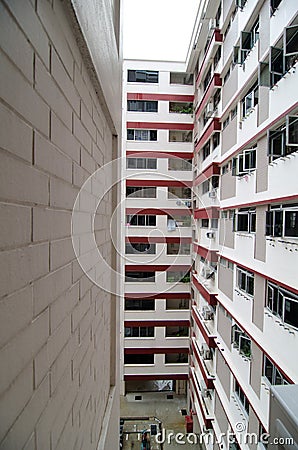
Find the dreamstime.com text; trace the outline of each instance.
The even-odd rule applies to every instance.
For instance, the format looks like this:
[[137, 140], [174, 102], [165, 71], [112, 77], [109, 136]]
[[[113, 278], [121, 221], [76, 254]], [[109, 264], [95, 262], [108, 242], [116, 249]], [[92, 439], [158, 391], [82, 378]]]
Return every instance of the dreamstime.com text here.
[[256, 433], [240, 433], [236, 436], [233, 432], [221, 433], [217, 436], [211, 433], [203, 433], [199, 434], [193, 433], [175, 433], [162, 429], [162, 431], [155, 436], [156, 443], [161, 444], [167, 443], [170, 444], [174, 442], [179, 445], [213, 444], [221, 444], [224, 439], [227, 443], [231, 444], [235, 443], [251, 445], [256, 444], [259, 442], [265, 445], [272, 444], [277, 445], [277, 444], [290, 446], [295, 444], [294, 440], [291, 436], [286, 438], [280, 437], [276, 437], [270, 436], [267, 432], [260, 435]]

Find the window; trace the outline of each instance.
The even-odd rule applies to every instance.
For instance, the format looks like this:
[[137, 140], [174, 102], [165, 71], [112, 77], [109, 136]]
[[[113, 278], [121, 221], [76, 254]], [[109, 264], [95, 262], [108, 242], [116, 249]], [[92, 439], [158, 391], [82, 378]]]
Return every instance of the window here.
[[132, 82], [153, 83], [158, 83], [159, 73], [156, 71], [136, 70], [128, 70], [128, 82]]
[[154, 337], [154, 327], [125, 327], [125, 337]]
[[244, 175], [253, 171], [256, 169], [256, 148], [250, 148], [252, 149], [247, 149], [232, 159], [232, 175], [235, 176], [239, 176]]
[[222, 175], [223, 175], [229, 172], [229, 168], [230, 164], [228, 163], [222, 166], [221, 171]]
[[237, 212], [234, 217], [235, 222], [234, 227], [234, 231], [236, 231], [252, 233], [256, 232], [256, 209], [254, 208], [240, 208]]
[[244, 292], [251, 296], [255, 295], [254, 294], [254, 275], [253, 273], [237, 267], [237, 279], [236, 283], [238, 288], [239, 289]]
[[213, 229], [217, 229], [218, 227], [218, 219], [211, 219], [211, 228]]
[[149, 130], [131, 129], [127, 129], [127, 140], [140, 141], [157, 141], [157, 130]]
[[177, 310], [184, 309], [182, 310], [189, 309], [189, 299], [166, 299], [166, 310]]
[[184, 271], [175, 271], [177, 272], [171, 271], [167, 271], [166, 274], [166, 281], [171, 283], [175, 282], [188, 283], [190, 282], [190, 274], [189, 270], [186, 274]]
[[247, 1], [248, 0], [236, 0], [236, 6], [240, 8], [241, 9], [243, 9]]
[[203, 182], [202, 185], [202, 194], [204, 194], [208, 192], [209, 192], [209, 180], [207, 180]]
[[128, 158], [127, 157], [126, 162], [127, 169], [156, 169], [157, 167], [157, 159], [155, 158]]
[[237, 116], [237, 108], [238, 110], [237, 104], [231, 111], [231, 120], [235, 117]]
[[258, 85], [254, 85], [254, 86], [245, 96], [241, 101], [242, 114], [242, 118], [246, 117], [253, 109], [258, 103]]
[[267, 135], [268, 139], [268, 153], [270, 162], [281, 157], [284, 157], [292, 153], [297, 151], [298, 141], [298, 116], [286, 116], [286, 123], [281, 126], [275, 130], [269, 130]]
[[156, 101], [150, 101], [132, 100], [128, 100], [127, 103], [127, 109], [128, 111], [141, 112], [158, 112], [158, 102]]
[[136, 311], [143, 310], [141, 311], [150, 310], [155, 310], [155, 300], [153, 299], [125, 299], [125, 310], [130, 311]]
[[213, 109], [215, 110], [220, 101], [221, 97], [221, 90], [219, 89], [217, 89], [213, 97]]
[[165, 364], [179, 364], [188, 363], [188, 353], [169, 353], [165, 354]]
[[191, 171], [192, 169], [192, 160], [190, 159], [173, 158], [169, 158], [168, 161], [168, 170], [173, 171]]
[[126, 197], [135, 198], [156, 198], [156, 187], [135, 187], [127, 186], [126, 189]]
[[193, 112], [193, 105], [192, 103], [180, 102], [169, 102], [169, 111], [170, 113], [187, 114], [192, 114]]
[[192, 131], [171, 130], [170, 130], [169, 131], [169, 142], [192, 142]]
[[239, 384], [235, 378], [235, 387], [234, 391], [237, 396], [237, 397], [244, 409], [247, 414], [249, 414], [249, 403], [247, 398]]
[[226, 210], [222, 211], [221, 212], [221, 219], [228, 219], [228, 211]]
[[201, 219], [201, 227], [204, 228], [209, 228], [209, 219]]
[[238, 349], [240, 354], [244, 355], [245, 357], [250, 358], [251, 356], [251, 340], [247, 334], [236, 324], [235, 323], [232, 327], [232, 345]]
[[154, 354], [125, 354], [124, 357], [124, 364], [126, 364], [141, 365], [154, 364]]
[[172, 198], [177, 199], [175, 198], [184, 199], [191, 199], [191, 189], [187, 187], [168, 187], [168, 198], [170, 199]]
[[282, 0], [270, 0], [270, 10], [272, 16], [277, 9]]
[[150, 215], [127, 215], [126, 218], [126, 222], [128, 225], [135, 226], [156, 226], [156, 216]]
[[170, 72], [170, 84], [176, 84], [189, 85], [193, 85], [193, 74], [181, 72]]
[[284, 46], [285, 64], [285, 68], [287, 71], [294, 65], [295, 65], [298, 59], [298, 26], [297, 24], [286, 27], [284, 30]]
[[210, 66], [208, 71], [203, 81], [203, 90], [204, 92], [207, 88], [211, 80], [212, 67]]
[[229, 114], [223, 122], [222, 130], [224, 130], [228, 125], [230, 121], [230, 117]]
[[126, 243], [125, 246], [125, 253], [128, 254], [143, 254], [141, 255], [148, 254], [156, 254], [156, 244], [144, 243]]
[[267, 211], [266, 216], [266, 235], [276, 237], [283, 237], [298, 238], [298, 204], [287, 204], [281, 205], [271, 206], [269, 211]]
[[213, 70], [215, 71], [216, 68], [221, 57], [221, 46], [219, 46], [214, 56], [213, 63]]
[[277, 368], [272, 362], [266, 355], [264, 355], [263, 372], [263, 376], [265, 376], [270, 383], [270, 384], [275, 385], [281, 385], [288, 384], [288, 382], [285, 378], [280, 372]]
[[293, 327], [298, 328], [298, 296], [284, 289], [279, 286], [272, 283], [268, 282], [267, 287], [267, 306], [270, 311], [276, 316], [280, 318], [283, 322]]
[[203, 146], [202, 153], [202, 160], [204, 161], [210, 154], [210, 140]]
[[179, 243], [167, 243], [167, 255], [174, 255], [178, 254], [183, 255], [189, 255], [190, 253], [190, 245], [189, 243], [185, 243], [181, 242]]
[[230, 76], [231, 72], [231, 68], [229, 67], [226, 73], [223, 78], [224, 84], [225, 84]]
[[189, 336], [189, 328], [185, 326], [168, 326], [166, 327], [165, 328], [165, 337], [185, 337]]
[[212, 137], [212, 142], [213, 150], [217, 149], [216, 148], [220, 143], [220, 134], [219, 132], [215, 132]]
[[132, 272], [129, 271], [125, 272], [125, 282], [155, 282], [155, 272]]
[[172, 217], [168, 216], [168, 228], [169, 226], [169, 221], [173, 221], [175, 223], [175, 227], [181, 228], [182, 227], [190, 227], [191, 225], [191, 216], [187, 215], [189, 216], [178, 216]]
[[241, 32], [240, 41], [240, 50], [241, 64], [243, 63], [259, 38], [259, 20], [257, 20], [254, 24], [249, 32], [243, 31]]

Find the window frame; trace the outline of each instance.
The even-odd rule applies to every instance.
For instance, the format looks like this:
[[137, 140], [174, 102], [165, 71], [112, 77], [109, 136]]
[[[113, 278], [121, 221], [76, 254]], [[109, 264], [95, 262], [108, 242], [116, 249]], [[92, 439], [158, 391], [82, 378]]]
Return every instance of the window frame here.
[[[252, 298], [254, 297], [254, 286], [255, 288], [254, 279], [254, 273], [241, 268], [241, 267], [237, 266], [236, 271], [236, 287], [242, 292], [243, 292]], [[242, 286], [242, 281], [241, 277], [245, 277], [244, 286], [243, 288]], [[251, 284], [249, 283], [252, 283], [252, 294], [251, 291]]]
[[266, 298], [266, 306], [270, 312], [288, 326], [293, 328], [297, 330], [298, 328], [298, 319], [296, 325], [287, 320], [286, 314], [287, 306], [286, 302], [292, 302], [297, 305], [296, 307], [298, 308], [298, 296], [287, 290], [275, 284], [268, 281], [267, 283]]

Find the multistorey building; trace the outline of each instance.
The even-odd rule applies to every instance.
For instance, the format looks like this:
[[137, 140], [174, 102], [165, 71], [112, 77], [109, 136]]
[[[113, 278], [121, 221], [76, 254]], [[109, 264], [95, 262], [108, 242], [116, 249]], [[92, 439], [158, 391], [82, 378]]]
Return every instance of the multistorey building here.
[[[195, 431], [199, 433], [209, 431], [209, 439], [205, 441], [207, 448], [260, 448], [261, 434], [268, 430], [270, 410], [270, 387], [274, 385], [298, 383], [297, 345], [298, 335], [298, 289], [297, 282], [298, 242], [297, 147], [298, 143], [297, 88], [298, 27], [297, 2], [290, 0], [223, 0], [211, 0], [201, 5], [189, 53], [189, 70], [195, 73], [194, 127], [193, 248], [190, 375], [189, 380], [189, 407]], [[237, 437], [232, 444], [227, 438], [228, 431]], [[255, 433], [252, 441], [247, 440], [244, 433]]]
[[193, 78], [184, 73], [185, 64], [126, 60], [124, 64], [123, 125], [123, 154], [125, 158], [123, 177], [125, 181], [123, 204], [124, 203], [123, 249], [125, 264], [125, 277], [124, 298], [122, 308], [123, 392], [139, 390], [157, 390], [166, 386], [180, 393], [186, 393], [186, 382], [188, 378], [189, 336], [190, 275], [191, 255], [191, 190], [192, 180]]

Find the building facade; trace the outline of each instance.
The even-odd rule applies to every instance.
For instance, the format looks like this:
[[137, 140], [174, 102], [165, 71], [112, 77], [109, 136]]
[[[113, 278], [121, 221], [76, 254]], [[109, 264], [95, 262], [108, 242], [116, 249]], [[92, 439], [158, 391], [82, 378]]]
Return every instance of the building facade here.
[[[121, 135], [121, 61], [120, 1], [42, 1], [0, 1], [0, 67], [1, 161], [0, 190], [1, 194], [0, 311], [0, 449], [113, 449], [119, 446], [119, 321], [116, 295], [95, 285], [77, 260], [72, 243], [72, 211], [76, 197], [85, 181], [98, 169], [118, 157], [118, 139]], [[96, 244], [110, 266], [117, 270], [116, 253], [108, 233], [113, 212], [118, 202], [117, 192], [110, 192], [95, 214]], [[108, 281], [114, 289], [118, 281], [110, 272]]]
[[123, 250], [125, 265], [125, 277], [124, 298], [122, 307], [123, 391], [146, 390], [157, 390], [167, 387], [181, 393], [186, 391], [186, 381], [188, 377], [190, 285], [191, 245], [191, 228], [192, 138], [193, 121], [192, 117], [193, 89], [192, 75], [187, 77], [184, 72], [184, 64], [160, 62], [124, 61], [123, 124], [123, 154], [125, 158], [123, 176], [124, 181], [123, 214]]
[[[195, 431], [209, 433], [206, 443], [207, 448], [262, 448], [262, 433], [269, 431], [270, 385], [297, 383], [297, 359], [292, 356], [297, 352], [298, 324], [297, 320], [298, 204], [296, 173], [298, 168], [297, 151], [298, 140], [297, 79], [296, 65], [298, 48], [297, 2], [289, 0], [253, 0], [231, 1], [207, 1], [201, 6], [190, 50], [188, 70], [195, 72], [194, 129], [194, 170], [193, 201], [194, 255], [192, 281], [191, 346], [189, 389], [189, 404]], [[229, 442], [227, 432], [237, 436], [233, 443]], [[245, 441], [246, 433], [255, 433], [251, 441]]]
[[[270, 402], [270, 386], [297, 383], [297, 359], [292, 357], [297, 350], [298, 329], [297, 312], [298, 191], [295, 176], [297, 172], [298, 118], [296, 61], [298, 56], [298, 30], [297, 3], [291, 0], [218, 0], [201, 2], [186, 64], [171, 67], [168, 63], [127, 61], [124, 67], [124, 151], [126, 156], [125, 185], [125, 261], [126, 278], [122, 320], [123, 324], [124, 371], [123, 376], [129, 390], [137, 387], [129, 381], [176, 379], [179, 371], [188, 382], [188, 422], [193, 423], [193, 432], [205, 435], [206, 448], [256, 449], [266, 447], [266, 434], [262, 443], [262, 434], [269, 432]], [[170, 311], [168, 306], [187, 298], [187, 288], [179, 283], [167, 292], [170, 274], [187, 262], [182, 253], [192, 237], [191, 262], [190, 311]], [[168, 181], [174, 166], [181, 171], [181, 162], [171, 163], [168, 155], [181, 157], [183, 151], [186, 159], [192, 158], [192, 198], [182, 189], [174, 202], [169, 193], [177, 193], [181, 183], [189, 185], [189, 171], [176, 172], [174, 184]], [[176, 252], [178, 240], [172, 239], [180, 226], [172, 211], [191, 200], [191, 228], [186, 228], [179, 237], [180, 249], [175, 262], [169, 253]], [[168, 363], [167, 353], [186, 351], [189, 345], [189, 367]], [[171, 337], [167, 334], [169, 327], [185, 326], [187, 319], [190, 323], [190, 337]], [[192, 144], [184, 142], [186, 131], [193, 122]], [[189, 80], [190, 73], [194, 74], [193, 86], [179, 84], [178, 80]], [[194, 95], [193, 110], [188, 110], [190, 100], [183, 95]]]

